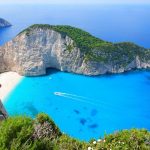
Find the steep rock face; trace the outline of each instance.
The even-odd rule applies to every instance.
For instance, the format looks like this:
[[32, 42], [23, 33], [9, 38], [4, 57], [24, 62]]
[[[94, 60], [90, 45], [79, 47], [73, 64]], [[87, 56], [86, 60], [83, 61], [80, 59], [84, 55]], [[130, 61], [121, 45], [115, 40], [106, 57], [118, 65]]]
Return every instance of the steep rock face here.
[[0, 121], [1, 121], [7, 118], [8, 116], [8, 115], [0, 99]]
[[[75, 42], [69, 36], [65, 36], [58, 32], [51, 29], [41, 28], [34, 28], [29, 33], [23, 32], [11, 41], [7, 43], [2, 47], [0, 49], [0, 72], [13, 71], [17, 72], [22, 75], [27, 76], [34, 76], [46, 74], [46, 68], [55, 68], [64, 71], [87, 75], [96, 75], [108, 73], [119, 73], [133, 69], [140, 68], [145, 68], [150, 67], [150, 50], [142, 49], [138, 50], [142, 53], [137, 52], [137, 55], [135, 51], [134, 54], [130, 59], [126, 55], [122, 54], [118, 60], [112, 59], [115, 55], [114, 51], [110, 53], [105, 52], [105, 55], [100, 51], [94, 50], [96, 49], [90, 50], [95, 54], [100, 57], [103, 56], [107, 57], [107, 61], [103, 61], [92, 59], [88, 59], [85, 55], [86, 53], [80, 50], [79, 46], [71, 46]], [[117, 56], [120, 51], [124, 51], [120, 45], [116, 46], [117, 50], [116, 52]]]
[[12, 25], [7, 21], [1, 18], [0, 19], [0, 28], [3, 27], [7, 27]]
[[47, 30], [35, 29], [30, 36], [28, 36], [24, 33], [18, 36], [13, 40], [7, 43], [6, 44], [5, 46], [0, 49], [1, 52], [0, 57], [1, 62], [3, 62], [1, 66], [0, 67], [0, 72], [9, 71], [9, 70], [18, 72], [19, 74], [27, 76], [42, 75], [46, 73], [46, 68], [56, 68], [62, 71], [77, 72], [81, 73], [82, 69], [80, 70], [83, 60], [83, 58], [78, 48], [74, 48], [71, 53], [67, 50], [66, 49], [66, 45], [67, 45], [73, 42], [69, 37], [67, 37], [63, 38], [60, 33], [58, 33], [52, 30]]

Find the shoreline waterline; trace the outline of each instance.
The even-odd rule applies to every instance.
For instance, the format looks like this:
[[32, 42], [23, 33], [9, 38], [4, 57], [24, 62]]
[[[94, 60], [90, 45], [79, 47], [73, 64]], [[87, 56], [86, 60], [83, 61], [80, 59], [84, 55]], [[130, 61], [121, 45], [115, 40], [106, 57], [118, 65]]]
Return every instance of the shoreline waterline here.
[[0, 76], [0, 85], [1, 83], [0, 92], [0, 98], [3, 103], [5, 99], [10, 93], [17, 85], [23, 78], [23, 76], [21, 76], [18, 74], [14, 72], [4, 72], [6, 73], [1, 73]]

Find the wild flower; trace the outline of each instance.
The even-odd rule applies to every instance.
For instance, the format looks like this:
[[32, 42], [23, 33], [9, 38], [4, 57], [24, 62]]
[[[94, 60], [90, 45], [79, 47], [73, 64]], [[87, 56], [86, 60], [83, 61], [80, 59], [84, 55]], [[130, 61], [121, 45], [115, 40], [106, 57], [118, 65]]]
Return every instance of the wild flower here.
[[93, 150], [93, 148], [92, 147], [88, 147], [88, 150]]

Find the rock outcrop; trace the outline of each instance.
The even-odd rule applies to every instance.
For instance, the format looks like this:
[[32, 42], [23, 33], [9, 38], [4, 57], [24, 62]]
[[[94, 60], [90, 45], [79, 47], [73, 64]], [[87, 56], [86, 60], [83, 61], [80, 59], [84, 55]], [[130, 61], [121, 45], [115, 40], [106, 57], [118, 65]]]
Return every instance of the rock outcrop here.
[[[55, 68], [59, 70], [64, 71], [87, 75], [96, 75], [108, 73], [119, 73], [135, 69], [147, 68], [150, 67], [150, 50], [143, 48], [131, 43], [120, 43], [112, 44], [114, 43], [105, 42], [98, 44], [101, 46], [94, 47], [86, 51], [86, 46], [84, 51], [82, 46], [81, 48], [82, 43], [77, 44], [75, 38], [79, 38], [83, 39], [84, 31], [80, 36], [79, 32], [74, 39], [74, 35], [63, 32], [59, 32], [55, 27], [53, 30], [52, 26], [44, 25], [34, 25], [27, 29], [21, 33], [11, 41], [7, 43], [2, 47], [0, 47], [0, 72], [11, 71], [17, 72], [22, 75], [27, 76], [35, 76], [42, 75], [46, 74], [46, 68]], [[73, 30], [78, 31], [78, 29], [71, 27], [67, 26], [63, 26], [63, 28], [68, 29], [67, 31]], [[89, 35], [94, 39], [98, 41], [98, 39]]]
[[12, 25], [7, 21], [1, 18], [0, 19], [0, 28], [4, 27], [8, 27]]
[[8, 115], [0, 99], [0, 121], [1, 121], [7, 118], [8, 116]]

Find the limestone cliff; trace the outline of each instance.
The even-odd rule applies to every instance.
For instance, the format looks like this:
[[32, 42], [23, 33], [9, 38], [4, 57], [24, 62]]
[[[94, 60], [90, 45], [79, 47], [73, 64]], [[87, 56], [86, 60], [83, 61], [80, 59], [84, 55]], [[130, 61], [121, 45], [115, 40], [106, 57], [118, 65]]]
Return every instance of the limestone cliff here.
[[0, 28], [3, 27], [7, 27], [12, 25], [7, 21], [1, 18], [0, 19]]
[[[11, 41], [7, 43], [2, 47], [0, 47], [0, 72], [11, 71], [17, 72], [22, 75], [27, 76], [34, 76], [46, 74], [46, 68], [55, 68], [64, 71], [87, 75], [96, 75], [108, 73], [118, 73], [126, 71], [133, 69], [146, 68], [150, 67], [150, 50], [148, 50], [131, 43], [118, 43], [114, 44], [109, 42], [102, 41], [79, 29], [68, 26], [60, 26], [38, 25], [33, 25], [27, 29], [22, 32], [16, 37]], [[84, 45], [85, 40], [85, 47]]]

